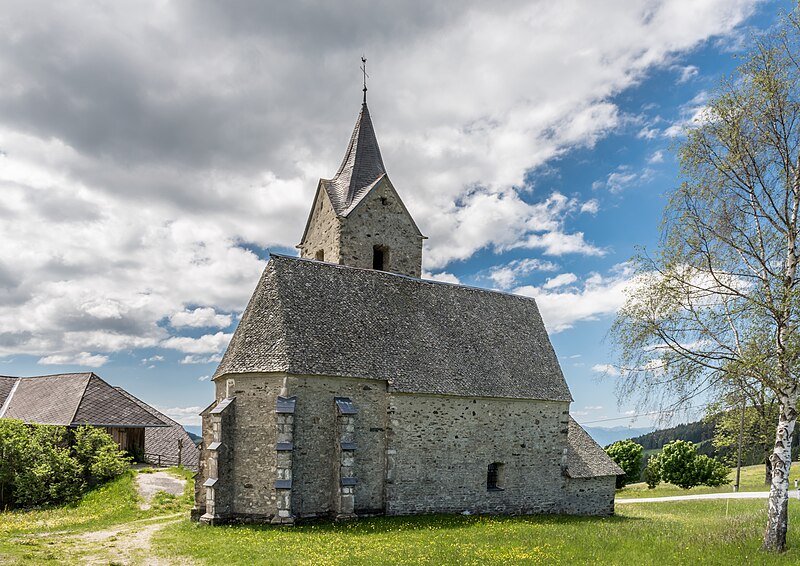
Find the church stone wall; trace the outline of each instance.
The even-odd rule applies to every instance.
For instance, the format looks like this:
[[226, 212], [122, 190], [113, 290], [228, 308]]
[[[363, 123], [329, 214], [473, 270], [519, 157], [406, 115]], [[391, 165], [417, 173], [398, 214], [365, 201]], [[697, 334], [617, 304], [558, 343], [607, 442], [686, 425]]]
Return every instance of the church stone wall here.
[[388, 266], [386, 271], [417, 277], [421, 277], [422, 253], [422, 238], [415, 227], [409, 214], [401, 203], [399, 197], [388, 181], [384, 180], [370, 192], [358, 206], [346, 218], [342, 219], [341, 236], [341, 263], [349, 266], [372, 269], [374, 245], [388, 248]]
[[338, 491], [333, 479], [338, 476], [333, 466], [338, 465], [337, 450], [338, 438], [334, 397], [348, 397], [358, 411], [354, 416], [356, 448], [354, 452], [353, 475], [357, 481], [355, 488], [355, 513], [380, 512], [383, 508], [385, 455], [386, 451], [385, 438], [387, 404], [386, 383], [380, 381], [333, 377], [309, 376], [289, 379], [289, 393], [296, 396], [293, 500], [294, 514], [299, 517], [331, 514], [335, 511], [333, 497]]
[[567, 479], [563, 513], [574, 515], [596, 515], [600, 516], [613, 515], [616, 480], [616, 476], [600, 476], [589, 478], [571, 478]]
[[318, 192], [310, 218], [308, 230], [303, 241], [300, 246], [300, 257], [305, 258], [316, 259], [316, 255], [319, 250], [324, 251], [324, 261], [335, 263], [340, 263], [340, 222], [325, 190], [319, 186]]
[[[290, 376], [287, 382], [288, 394], [297, 398], [294, 416], [294, 432], [292, 456], [292, 514], [299, 518], [333, 514], [336, 471], [334, 465], [337, 446], [335, 397], [349, 397], [358, 411], [355, 417], [355, 452], [353, 474], [357, 480], [355, 488], [355, 511], [363, 513], [380, 512], [384, 505], [383, 471], [385, 467], [386, 385], [381, 381], [333, 377], [307, 376]], [[262, 520], [274, 516], [277, 511], [277, 493], [275, 487], [277, 464], [276, 444], [277, 440], [276, 399], [283, 383], [284, 374], [243, 374], [222, 376], [217, 379], [217, 399], [224, 398], [228, 380], [233, 379], [235, 384], [229, 394], [236, 397], [236, 448], [230, 479], [234, 493], [234, 505], [231, 518]]]
[[[395, 515], [440, 512], [505, 513], [556, 513], [562, 510], [566, 478], [562, 475], [561, 458], [566, 443], [568, 402], [392, 394], [390, 401], [390, 430], [388, 435], [387, 514]], [[498, 490], [487, 490], [488, 465], [500, 462]]]

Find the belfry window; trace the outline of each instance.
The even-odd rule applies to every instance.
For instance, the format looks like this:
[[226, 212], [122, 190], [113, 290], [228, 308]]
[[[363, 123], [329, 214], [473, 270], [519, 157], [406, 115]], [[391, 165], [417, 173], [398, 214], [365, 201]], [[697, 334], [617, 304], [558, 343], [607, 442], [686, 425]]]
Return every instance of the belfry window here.
[[487, 491], [502, 490], [502, 472], [503, 464], [499, 462], [493, 462], [488, 465], [487, 472]]
[[315, 255], [315, 259], [319, 261], [324, 261], [325, 257], [324, 256], [324, 250], [318, 250]]
[[375, 245], [373, 249], [373, 269], [378, 270], [384, 271], [388, 269], [389, 265], [389, 249], [384, 246], [379, 246]]

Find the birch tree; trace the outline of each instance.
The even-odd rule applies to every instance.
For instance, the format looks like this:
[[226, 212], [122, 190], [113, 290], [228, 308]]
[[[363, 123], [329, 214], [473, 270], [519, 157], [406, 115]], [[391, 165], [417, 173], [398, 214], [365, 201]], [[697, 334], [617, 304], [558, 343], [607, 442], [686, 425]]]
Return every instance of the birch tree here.
[[798, 214], [800, 207], [800, 23], [797, 12], [787, 16], [779, 30], [755, 40], [755, 47], [733, 77], [723, 81], [711, 96], [704, 112], [679, 148], [681, 184], [669, 194], [658, 251], [652, 256], [642, 255], [636, 259], [639, 275], [612, 329], [611, 336], [619, 352], [619, 364], [624, 373], [619, 384], [621, 392], [658, 405], [681, 402], [734, 381], [758, 382], [768, 388], [779, 402], [779, 415], [774, 434], [774, 447], [770, 456], [772, 475], [764, 549], [782, 551], [786, 543], [790, 449], [797, 418], [798, 382]]

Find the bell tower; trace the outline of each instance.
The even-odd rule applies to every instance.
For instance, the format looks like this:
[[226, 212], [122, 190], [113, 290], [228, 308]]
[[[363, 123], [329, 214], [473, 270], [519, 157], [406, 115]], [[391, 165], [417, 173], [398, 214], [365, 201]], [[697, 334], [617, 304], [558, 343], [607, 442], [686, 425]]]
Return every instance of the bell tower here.
[[298, 246], [301, 257], [356, 267], [386, 271], [419, 278], [421, 274], [423, 236], [397, 193], [386, 172], [367, 106], [365, 85], [362, 106], [341, 165], [333, 179], [320, 179], [302, 239]]

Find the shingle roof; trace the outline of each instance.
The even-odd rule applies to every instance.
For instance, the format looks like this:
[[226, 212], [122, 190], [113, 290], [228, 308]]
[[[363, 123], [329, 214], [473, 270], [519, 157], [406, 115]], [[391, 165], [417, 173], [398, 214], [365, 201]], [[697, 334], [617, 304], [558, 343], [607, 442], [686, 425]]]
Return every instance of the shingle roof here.
[[272, 255], [214, 377], [230, 373], [285, 372], [302, 375], [336, 375], [387, 380], [391, 391], [571, 401], [570, 394], [534, 299], [474, 288], [417, 279], [389, 273], [277, 255]]
[[167, 427], [148, 427], [145, 431], [145, 457], [152, 465], [158, 462], [156, 456], [162, 456], [161, 463], [170, 465], [178, 463], [178, 441], [183, 440], [181, 452], [181, 464], [186, 468], [197, 471], [199, 466], [199, 449], [183, 427], [178, 423], [153, 407], [147, 404], [121, 388], [115, 386], [115, 389], [162, 422]]
[[[87, 424], [98, 426], [140, 427], [147, 426], [165, 426], [162, 422], [152, 416], [93, 373], [80, 373], [76, 374], [60, 374], [45, 376], [3, 378], [4, 383], [11, 378], [16, 384], [8, 394], [2, 406], [4, 410], [0, 417], [18, 419], [30, 423], [72, 426]], [[3, 384], [0, 393], [6, 388]]]
[[62, 425], [67, 425], [71, 424], [82, 398], [84, 392], [92, 374], [87, 373], [42, 376], [34, 378], [15, 378], [18, 383], [1, 417], [21, 420], [31, 423]]
[[347, 150], [339, 169], [333, 179], [321, 179], [321, 183], [329, 197], [337, 215], [342, 216], [347, 216], [370, 190], [386, 173], [366, 102], [364, 102], [354, 128]]
[[568, 424], [567, 471], [570, 478], [588, 478], [600, 476], [624, 475], [624, 472], [589, 435], [571, 416]]

